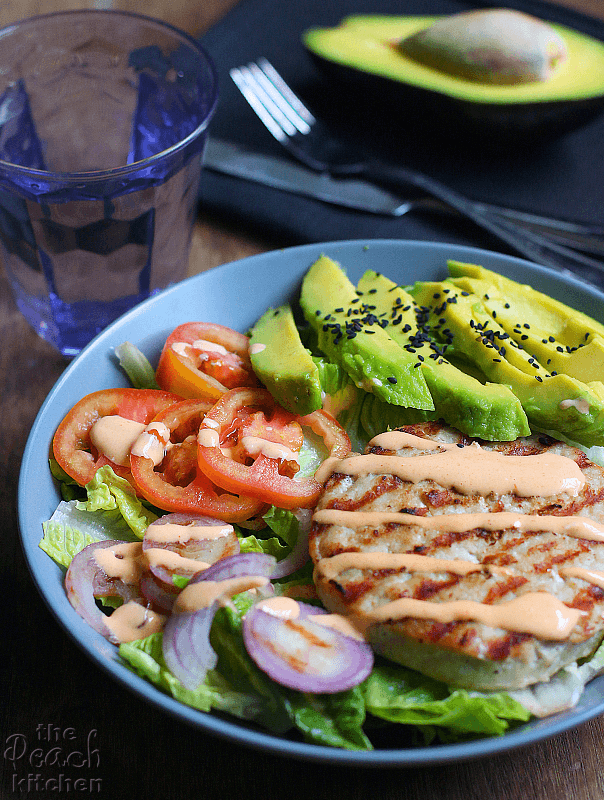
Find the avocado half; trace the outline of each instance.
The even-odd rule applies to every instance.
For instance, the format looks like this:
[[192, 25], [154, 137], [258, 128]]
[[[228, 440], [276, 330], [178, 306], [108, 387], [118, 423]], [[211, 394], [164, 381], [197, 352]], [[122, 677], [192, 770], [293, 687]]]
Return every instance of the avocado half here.
[[413, 60], [396, 47], [396, 43], [439, 20], [440, 16], [396, 16], [354, 15], [346, 18], [335, 28], [312, 28], [303, 33], [303, 43], [325, 74], [361, 89], [383, 94], [385, 102], [410, 101], [421, 102], [429, 111], [456, 121], [470, 123], [477, 134], [492, 133], [513, 137], [554, 136], [583, 125], [604, 109], [604, 43], [568, 27], [550, 23], [551, 27], [564, 39], [569, 57], [548, 80], [511, 85], [502, 85], [478, 82], [451, 75]]

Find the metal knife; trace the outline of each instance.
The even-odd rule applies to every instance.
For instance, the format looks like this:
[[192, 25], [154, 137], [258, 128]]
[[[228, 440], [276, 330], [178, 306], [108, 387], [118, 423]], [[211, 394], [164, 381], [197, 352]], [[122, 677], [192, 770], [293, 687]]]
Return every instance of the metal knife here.
[[[403, 199], [386, 190], [359, 179], [350, 178], [338, 179], [326, 174], [316, 173], [293, 161], [275, 156], [254, 152], [239, 144], [210, 137], [207, 143], [204, 159], [204, 168], [224, 174], [256, 182], [270, 187], [320, 200], [327, 203], [371, 213], [390, 216], [402, 216], [413, 208], [427, 208], [450, 213], [456, 213], [443, 203], [432, 198]], [[485, 211], [523, 225], [536, 232], [553, 237], [555, 241], [585, 252], [604, 254], [604, 228], [545, 217], [489, 204], [481, 204]], [[415, 191], [410, 188], [410, 196]]]
[[204, 168], [260, 183], [271, 187], [317, 199], [333, 204], [373, 213], [400, 216], [408, 210], [409, 203], [382, 189], [362, 180], [352, 179], [336, 179], [326, 174], [315, 173], [292, 161], [251, 151], [240, 145], [210, 137], [207, 143], [203, 162]]

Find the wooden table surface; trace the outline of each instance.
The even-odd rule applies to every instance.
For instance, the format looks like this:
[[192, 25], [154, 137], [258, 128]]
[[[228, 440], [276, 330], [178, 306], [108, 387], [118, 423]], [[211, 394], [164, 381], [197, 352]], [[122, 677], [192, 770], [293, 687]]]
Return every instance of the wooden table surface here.
[[[28, 574], [17, 537], [16, 496], [19, 465], [29, 431], [39, 407], [68, 363], [33, 333], [16, 309], [4, 273], [0, 270], [0, 328], [3, 334], [0, 352], [0, 508], [4, 519], [0, 585], [5, 591], [3, 640], [5, 644], [0, 661], [0, 733], [2, 740], [0, 798], [61, 796], [54, 790], [39, 792], [33, 783], [15, 785], [7, 750], [17, 733], [34, 742], [39, 725], [64, 733], [74, 729], [79, 737], [94, 730], [100, 760], [96, 776], [102, 778], [101, 798], [225, 798], [229, 795], [264, 798], [306, 797], [359, 799], [374, 796], [395, 800], [466, 800], [472, 796], [490, 800], [601, 800], [604, 796], [604, 716], [580, 728], [519, 751], [467, 763], [429, 768], [364, 770], [290, 762], [276, 756], [262, 755], [189, 729], [149, 707], [116, 685], [90, 662], [66, 636], [44, 606]], [[200, 216], [191, 253], [190, 269], [193, 274], [229, 261], [289, 244], [239, 232], [225, 221]], [[123, 0], [114, 6], [147, 12], [199, 36], [225, 14], [238, 0], [148, 0], [143, 9], [137, 0]], [[83, 3], [58, 0], [9, 0], [0, 4], [0, 25], [23, 17], [58, 9], [81, 7]], [[604, 18], [604, 0], [563, 0], [565, 5]]]

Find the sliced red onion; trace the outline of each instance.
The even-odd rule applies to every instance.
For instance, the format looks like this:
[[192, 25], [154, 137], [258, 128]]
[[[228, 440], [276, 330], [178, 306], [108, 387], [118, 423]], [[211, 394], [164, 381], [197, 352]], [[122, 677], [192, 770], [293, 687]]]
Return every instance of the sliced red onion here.
[[170, 612], [181, 589], [174, 585], [169, 589], [152, 574], [150, 570], [145, 570], [141, 576], [140, 589], [145, 598], [157, 611]]
[[243, 638], [248, 653], [260, 669], [278, 683], [298, 691], [314, 693], [336, 693], [356, 686], [366, 678], [373, 666], [373, 653], [369, 645], [332, 628], [309, 619], [311, 615], [326, 614], [324, 610], [302, 603], [298, 603], [300, 612], [297, 618], [287, 618], [265, 610], [257, 603], [243, 618]]
[[[162, 647], [164, 659], [171, 672], [188, 689], [195, 689], [202, 683], [208, 670], [215, 666], [217, 657], [209, 641], [210, 630], [214, 616], [220, 604], [216, 600], [212, 605], [190, 612], [173, 612], [167, 622], [164, 630]], [[243, 576], [256, 576], [269, 577], [275, 564], [274, 556], [258, 553], [240, 553], [220, 560], [202, 572], [195, 574], [190, 583], [196, 583], [204, 581], [220, 581]]]
[[[222, 520], [200, 515], [180, 513], [174, 513], [162, 516], [155, 521], [147, 528], [143, 540], [143, 550], [154, 548], [170, 550], [185, 558], [211, 564], [221, 559], [238, 553], [240, 549], [239, 541], [234, 529]], [[164, 542], [158, 535], [158, 528], [167, 524], [173, 524], [183, 526], [191, 526], [191, 538], [184, 542]], [[163, 584], [165, 589], [169, 592], [173, 584], [172, 580], [173, 574], [192, 576], [196, 571], [184, 566], [175, 571], [161, 565], [151, 564], [150, 568], [155, 577]], [[194, 533], [194, 528], [215, 527], [231, 527], [227, 533], [218, 537], [203, 538], [201, 533]]]
[[308, 539], [312, 521], [312, 509], [297, 509], [294, 513], [298, 520], [299, 526], [298, 537], [295, 545], [290, 553], [283, 559], [278, 562], [271, 576], [274, 579], [281, 578], [291, 574], [303, 566], [309, 560]]
[[210, 643], [209, 636], [214, 616], [218, 608], [218, 602], [214, 602], [211, 606], [193, 612], [173, 613], [169, 618], [164, 628], [162, 649], [165, 662], [172, 673], [187, 689], [194, 690], [202, 683], [208, 670], [216, 666], [217, 656]]
[[247, 552], [227, 557], [213, 564], [205, 570], [197, 574], [192, 578], [191, 583], [208, 580], [217, 581], [244, 576], [252, 576], [270, 577], [276, 562], [275, 557], [268, 554], [253, 552]]
[[87, 545], [71, 560], [65, 579], [65, 587], [68, 599], [79, 615], [97, 631], [114, 644], [119, 644], [118, 640], [106, 624], [106, 617], [96, 604], [95, 597], [119, 596], [126, 602], [142, 598], [137, 584], [126, 584], [121, 579], [109, 577], [96, 561], [95, 550], [114, 547], [125, 544], [120, 540], [104, 540]]

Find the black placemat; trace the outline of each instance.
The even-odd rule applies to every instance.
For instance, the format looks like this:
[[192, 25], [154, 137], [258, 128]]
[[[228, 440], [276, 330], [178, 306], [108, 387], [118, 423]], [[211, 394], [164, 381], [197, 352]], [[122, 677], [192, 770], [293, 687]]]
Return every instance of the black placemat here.
[[[228, 75], [229, 68], [266, 55], [299, 93], [331, 116], [334, 125], [358, 130], [360, 141], [385, 157], [424, 171], [471, 197], [524, 210], [586, 222], [601, 223], [604, 200], [604, 114], [575, 131], [553, 141], [514, 147], [456, 137], [456, 121], [451, 119], [448, 126], [426, 126], [413, 109], [389, 109], [335, 90], [325, 81], [300, 42], [303, 30], [314, 25], [334, 25], [349, 13], [431, 14], [452, 13], [471, 8], [473, 4], [462, 0], [312, 0], [244, 0], [201, 39], [214, 58], [220, 74], [220, 103], [210, 131], [216, 136], [241, 143], [260, 152], [284, 154], [246, 104]], [[288, 243], [371, 237], [433, 240], [475, 245], [510, 252], [498, 241], [462, 220], [443, 215], [417, 211], [398, 219], [353, 212], [205, 170], [202, 177], [201, 200], [204, 207], [250, 229], [276, 236]], [[504, 5], [571, 27], [604, 40], [604, 23], [556, 5], [535, 0], [508, 0]], [[482, 0], [476, 6], [502, 5], [494, 0]]]

